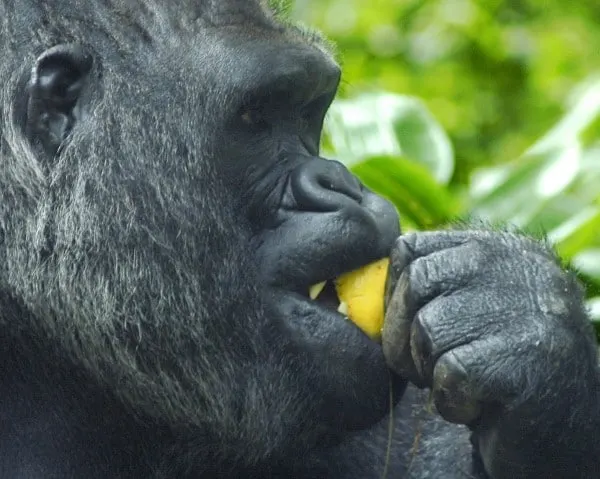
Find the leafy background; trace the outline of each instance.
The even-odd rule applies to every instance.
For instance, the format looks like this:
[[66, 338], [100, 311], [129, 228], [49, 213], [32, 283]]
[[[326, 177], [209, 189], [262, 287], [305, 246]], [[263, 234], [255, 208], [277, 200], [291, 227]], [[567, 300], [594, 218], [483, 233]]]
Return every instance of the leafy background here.
[[534, 234], [543, 234], [553, 243], [567, 265], [575, 268], [586, 286], [591, 317], [600, 333], [600, 3], [596, 0], [561, 1], [553, 0], [298, 0], [288, 5], [292, 18], [317, 28], [335, 43], [344, 74], [341, 92], [327, 119], [323, 155], [343, 160], [371, 187], [393, 200], [401, 213], [404, 230], [441, 228], [457, 218], [480, 218], [487, 222], [512, 225]]

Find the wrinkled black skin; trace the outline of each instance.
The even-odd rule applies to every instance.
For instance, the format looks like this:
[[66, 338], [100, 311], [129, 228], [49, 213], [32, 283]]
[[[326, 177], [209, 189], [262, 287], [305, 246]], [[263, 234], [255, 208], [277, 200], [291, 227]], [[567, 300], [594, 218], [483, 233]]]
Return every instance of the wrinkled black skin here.
[[[282, 25], [253, 0], [48, 2], [1, 0], [0, 129], [0, 477], [171, 478], [256, 477], [335, 478], [379, 478], [383, 472], [388, 444], [390, 387], [395, 407], [387, 477], [595, 477], [600, 469], [597, 356], [577, 285], [542, 244], [514, 234], [471, 230], [399, 236], [398, 217], [390, 204], [364, 187], [343, 166], [317, 156], [323, 117], [339, 83], [339, 68], [318, 41]], [[372, 342], [342, 316], [306, 299], [308, 285], [391, 254], [383, 348]], [[429, 387], [440, 415], [427, 406]]]

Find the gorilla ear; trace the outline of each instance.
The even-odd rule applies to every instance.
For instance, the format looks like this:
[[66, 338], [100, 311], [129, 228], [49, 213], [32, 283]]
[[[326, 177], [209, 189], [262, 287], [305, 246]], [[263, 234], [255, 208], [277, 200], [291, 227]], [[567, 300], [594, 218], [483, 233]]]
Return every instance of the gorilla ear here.
[[87, 83], [92, 64], [91, 56], [86, 54], [80, 46], [64, 44], [56, 46], [46, 51], [37, 59], [32, 71], [28, 87], [26, 133], [30, 141], [41, 146], [47, 153], [54, 155], [71, 130], [75, 122], [81, 115], [81, 96]]

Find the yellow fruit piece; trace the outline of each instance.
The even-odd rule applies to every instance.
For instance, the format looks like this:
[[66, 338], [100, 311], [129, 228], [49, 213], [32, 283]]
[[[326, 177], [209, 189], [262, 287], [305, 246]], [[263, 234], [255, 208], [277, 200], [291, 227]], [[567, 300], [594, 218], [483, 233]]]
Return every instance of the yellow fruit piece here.
[[366, 334], [373, 340], [380, 341], [384, 318], [384, 292], [389, 262], [389, 258], [384, 258], [351, 272], [343, 274], [334, 281], [336, 290], [341, 303], [347, 305], [342, 307], [350, 319]]

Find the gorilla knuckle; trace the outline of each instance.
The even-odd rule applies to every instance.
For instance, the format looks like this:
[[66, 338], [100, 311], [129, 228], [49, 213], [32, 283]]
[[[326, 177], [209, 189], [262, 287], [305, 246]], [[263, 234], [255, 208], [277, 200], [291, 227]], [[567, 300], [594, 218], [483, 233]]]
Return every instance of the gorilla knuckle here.
[[433, 395], [436, 407], [442, 416], [450, 422], [468, 425], [476, 421], [481, 413], [482, 405], [472, 388], [468, 371], [463, 365], [456, 352], [452, 351], [443, 355], [436, 363], [433, 378]]

